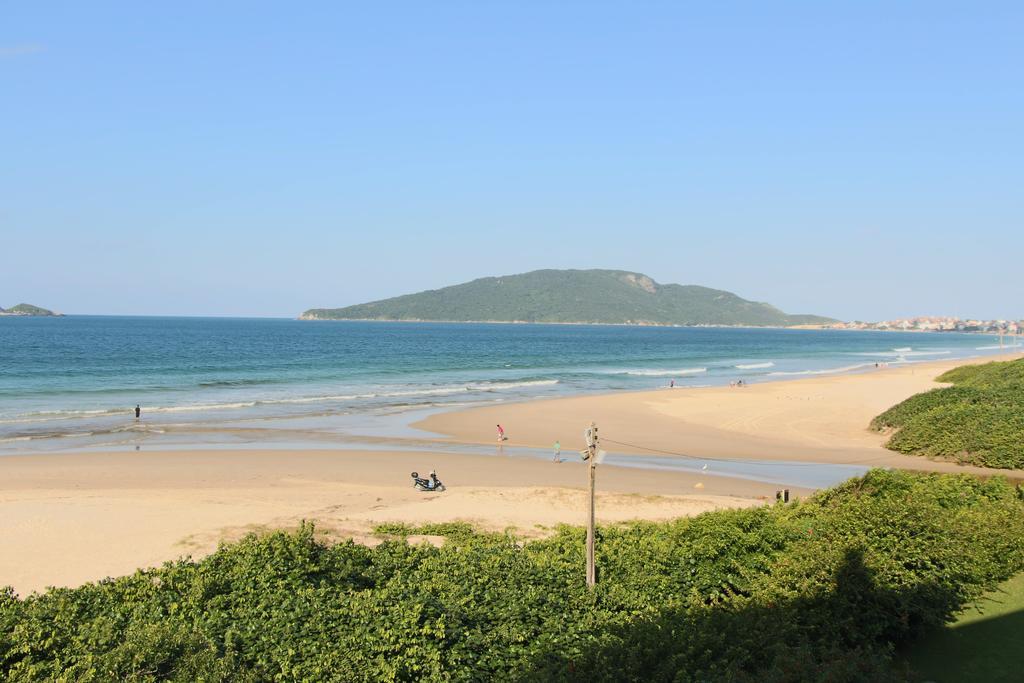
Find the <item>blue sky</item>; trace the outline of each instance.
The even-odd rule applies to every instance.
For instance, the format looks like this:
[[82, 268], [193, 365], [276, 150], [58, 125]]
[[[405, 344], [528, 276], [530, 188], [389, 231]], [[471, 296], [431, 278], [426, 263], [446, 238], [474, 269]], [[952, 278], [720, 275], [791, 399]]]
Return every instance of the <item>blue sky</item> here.
[[541, 268], [604, 267], [642, 271], [657, 280], [720, 287], [788, 310], [867, 320], [922, 313], [1024, 318], [1024, 135], [1024, 3], [908, 2], [682, 3], [678, 2], [54, 3], [39, 1], [0, 4], [0, 306], [27, 301], [73, 313], [293, 315], [313, 306], [339, 306], [495, 275]]

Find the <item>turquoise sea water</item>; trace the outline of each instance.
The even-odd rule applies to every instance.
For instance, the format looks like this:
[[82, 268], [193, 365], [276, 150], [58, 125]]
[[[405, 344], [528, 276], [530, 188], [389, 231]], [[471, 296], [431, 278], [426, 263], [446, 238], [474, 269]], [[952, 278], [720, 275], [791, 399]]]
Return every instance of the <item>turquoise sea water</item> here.
[[[404, 424], [412, 415], [453, 406], [592, 392], [652, 389], [674, 383], [681, 389], [744, 380], [751, 383], [828, 373], [872, 371], [877, 363], [906, 363], [998, 353], [998, 341], [979, 335], [753, 329], [414, 323], [312, 322], [278, 319], [166, 318], [71, 316], [63, 318], [0, 318], [0, 452], [194, 444], [208, 445], [306, 443], [344, 437], [415, 436]], [[137, 424], [131, 412], [139, 403], [144, 417]]]

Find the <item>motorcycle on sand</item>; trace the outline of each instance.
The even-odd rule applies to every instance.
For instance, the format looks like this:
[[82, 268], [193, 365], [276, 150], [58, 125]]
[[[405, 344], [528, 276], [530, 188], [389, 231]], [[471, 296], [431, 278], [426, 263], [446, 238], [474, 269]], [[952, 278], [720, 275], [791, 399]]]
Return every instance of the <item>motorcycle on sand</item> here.
[[416, 490], [426, 492], [438, 492], [445, 491], [445, 485], [438, 479], [435, 471], [431, 471], [428, 478], [421, 478], [417, 472], [412, 472], [411, 476], [413, 480], [413, 485]]

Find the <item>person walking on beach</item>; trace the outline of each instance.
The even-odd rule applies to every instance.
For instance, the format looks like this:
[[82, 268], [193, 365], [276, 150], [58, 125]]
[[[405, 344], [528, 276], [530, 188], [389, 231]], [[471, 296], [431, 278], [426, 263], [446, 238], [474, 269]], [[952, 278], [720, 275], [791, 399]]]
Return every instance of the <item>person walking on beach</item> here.
[[135, 418], [137, 420], [139, 420], [141, 415], [141, 409], [140, 404], [137, 404], [134, 410]]
[[561, 463], [560, 450], [561, 450], [560, 441], [556, 440], [553, 447], [553, 461], [557, 463]]
[[499, 424], [497, 424], [497, 428], [498, 440], [502, 441], [506, 440], [504, 428]]

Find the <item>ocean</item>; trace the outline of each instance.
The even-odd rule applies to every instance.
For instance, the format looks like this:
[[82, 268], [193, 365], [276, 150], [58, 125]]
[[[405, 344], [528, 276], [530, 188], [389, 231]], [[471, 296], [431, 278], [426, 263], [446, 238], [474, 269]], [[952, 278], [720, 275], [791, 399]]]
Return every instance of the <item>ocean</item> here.
[[[637, 327], [571, 325], [320, 322], [270, 319], [70, 316], [61, 318], [0, 318], [0, 453], [204, 445], [212, 447], [268, 447], [335, 444], [416, 438], [408, 422], [429, 412], [461, 406], [588, 393], [665, 388], [673, 381], [680, 390], [741, 380], [752, 383], [812, 375], [869, 371], [878, 363], [901, 364], [999, 353], [997, 340], [980, 335], [771, 329]], [[132, 409], [139, 403], [143, 418], [136, 423]]]

